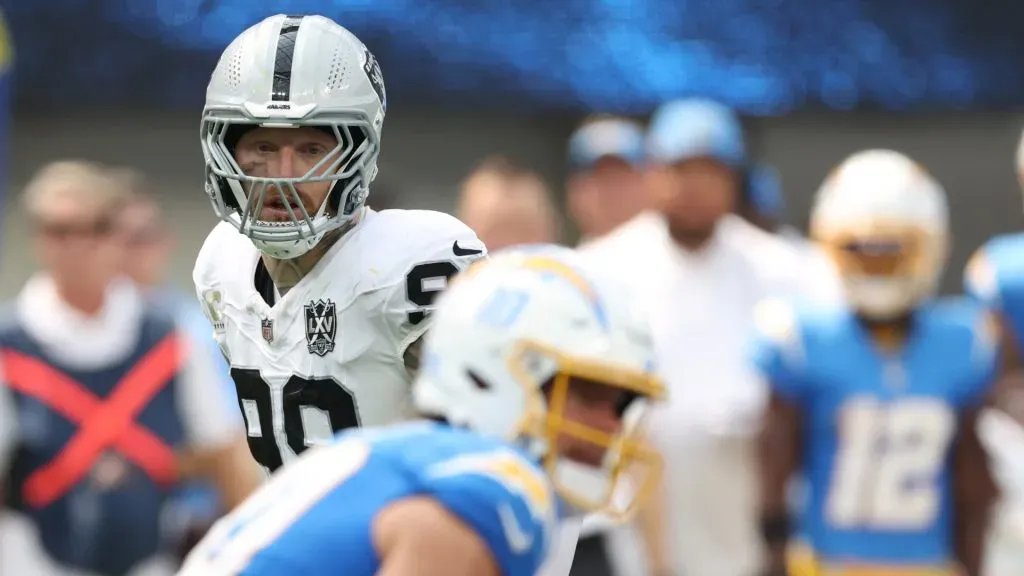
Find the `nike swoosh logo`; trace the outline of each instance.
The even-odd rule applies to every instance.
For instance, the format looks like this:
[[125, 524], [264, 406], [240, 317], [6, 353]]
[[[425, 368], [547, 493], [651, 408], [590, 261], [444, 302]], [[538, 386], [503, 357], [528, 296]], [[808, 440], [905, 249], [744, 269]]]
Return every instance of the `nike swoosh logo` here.
[[457, 256], [467, 256], [481, 254], [483, 253], [483, 250], [477, 249], [465, 249], [459, 246], [457, 239], [453, 244], [452, 249], [453, 253]]
[[507, 541], [513, 553], [520, 554], [526, 553], [531, 549], [533, 542], [533, 535], [524, 531], [510, 506], [506, 503], [502, 503], [498, 508], [499, 518]]

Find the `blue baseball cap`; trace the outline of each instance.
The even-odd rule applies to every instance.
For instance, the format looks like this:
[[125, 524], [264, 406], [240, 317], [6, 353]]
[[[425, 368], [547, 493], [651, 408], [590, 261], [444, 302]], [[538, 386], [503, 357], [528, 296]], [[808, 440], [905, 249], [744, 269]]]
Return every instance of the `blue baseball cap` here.
[[668, 102], [656, 110], [652, 117], [647, 135], [646, 149], [649, 160], [662, 163], [670, 163], [699, 158], [711, 158], [733, 168], [740, 168], [747, 160], [742, 128], [738, 117], [732, 110], [716, 102], [703, 99], [686, 99]]
[[767, 164], [757, 164], [751, 170], [748, 177], [748, 201], [753, 209], [764, 216], [780, 220], [784, 215], [785, 209], [785, 203], [780, 176], [775, 168]]
[[619, 158], [635, 166], [640, 165], [644, 158], [644, 133], [640, 124], [623, 118], [604, 118], [585, 123], [573, 133], [569, 141], [569, 160], [574, 170], [589, 170], [600, 160], [607, 157]]

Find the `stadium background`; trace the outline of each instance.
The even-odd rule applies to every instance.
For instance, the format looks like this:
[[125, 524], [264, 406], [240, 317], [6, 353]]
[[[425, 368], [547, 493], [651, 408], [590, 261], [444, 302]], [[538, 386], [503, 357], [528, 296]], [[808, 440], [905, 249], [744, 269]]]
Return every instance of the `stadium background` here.
[[[560, 2], [461, 2], [449, 0], [288, 1], [275, 3], [279, 12], [323, 12], [355, 30], [381, 61], [389, 93], [380, 176], [372, 200], [387, 194], [399, 206], [451, 209], [460, 180], [485, 154], [502, 152], [544, 175], [557, 192], [565, 174], [565, 141], [577, 121], [589, 112], [620, 112], [642, 117], [665, 98], [696, 94], [717, 98], [744, 112], [754, 154], [776, 165], [782, 174], [792, 223], [803, 226], [811, 194], [832, 166], [846, 154], [863, 147], [893, 147], [909, 153], [933, 171], [950, 192], [956, 240], [946, 288], [956, 288], [963, 259], [987, 236], [1017, 227], [1022, 210], [1011, 163], [1022, 120], [1013, 110], [1024, 101], [1024, 34], [1024, 4], [1010, 2], [838, 0], [822, 3], [805, 0], [719, 0], [715, 2], [656, 0], [564, 0]], [[1, 1], [16, 48], [15, 107], [8, 181], [14, 196], [33, 170], [55, 158], [76, 157], [141, 168], [152, 176], [168, 207], [181, 242], [171, 277], [187, 288], [192, 259], [214, 219], [202, 190], [202, 164], [197, 135], [205, 83], [219, 52], [235, 34], [273, 11], [242, 0], [54, 0], [47, 2]], [[9, 194], [5, 209], [0, 297], [11, 297], [33, 268], [27, 224]]]

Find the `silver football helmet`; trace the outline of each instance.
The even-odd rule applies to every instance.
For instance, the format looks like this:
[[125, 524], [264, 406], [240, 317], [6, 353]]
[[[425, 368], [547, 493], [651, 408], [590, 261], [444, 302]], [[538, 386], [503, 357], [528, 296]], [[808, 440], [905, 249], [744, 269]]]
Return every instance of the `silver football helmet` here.
[[[386, 93], [379, 64], [362, 42], [345, 28], [323, 16], [298, 16], [274, 15], [242, 32], [223, 52], [210, 80], [202, 117], [201, 138], [206, 168], [206, 189], [217, 215], [249, 237], [262, 252], [277, 258], [295, 258], [307, 252], [330, 231], [342, 227], [358, 215], [367, 198], [369, 186], [376, 175], [386, 103]], [[246, 175], [234, 158], [234, 148], [244, 132], [258, 126], [274, 128], [316, 127], [334, 135], [338, 146], [305, 174], [290, 179]], [[331, 182], [330, 192], [315, 213], [307, 213], [294, 186], [309, 182]], [[268, 222], [259, 219], [267, 195], [277, 194], [291, 217], [290, 221]]]

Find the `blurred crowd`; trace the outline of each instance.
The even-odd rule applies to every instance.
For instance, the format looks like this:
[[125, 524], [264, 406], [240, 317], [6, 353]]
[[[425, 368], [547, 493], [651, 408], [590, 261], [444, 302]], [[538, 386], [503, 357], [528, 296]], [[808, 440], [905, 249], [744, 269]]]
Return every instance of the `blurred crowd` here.
[[[162, 274], [175, 247], [173, 233], [143, 174], [81, 161], [58, 161], [42, 169], [21, 193], [22, 209], [35, 227], [31, 243], [41, 267], [0, 317], [0, 358], [9, 389], [0, 393], [0, 463], [6, 474], [0, 574], [105, 575], [171, 574], [180, 558], [217, 517], [245, 497], [263, 478], [251, 459], [231, 377], [195, 297], [167, 288]], [[585, 120], [567, 142], [568, 176], [561, 196], [538, 173], [508, 157], [486, 157], [463, 180], [456, 213], [492, 251], [521, 244], [577, 242], [581, 253], [626, 280], [656, 312], [650, 316], [670, 400], [651, 419], [650, 438], [666, 459], [665, 477], [658, 495], [631, 525], [614, 525], [597, 517], [584, 523], [571, 574], [585, 576], [749, 576], [758, 572], [763, 552], [758, 523], [756, 441], [766, 392], [746, 350], [758, 301], [774, 297], [834, 303], [844, 298], [840, 282], [826, 256], [789, 223], [780, 174], [749, 154], [740, 120], [732, 111], [710, 100], [684, 100], [663, 105], [645, 126], [627, 117], [597, 116]], [[1024, 564], [1012, 564], [1020, 536], [999, 531], [1003, 563], [992, 562], [994, 576], [1024, 573]], [[56, 524], [48, 511], [55, 502], [68, 508], [73, 524]]]

